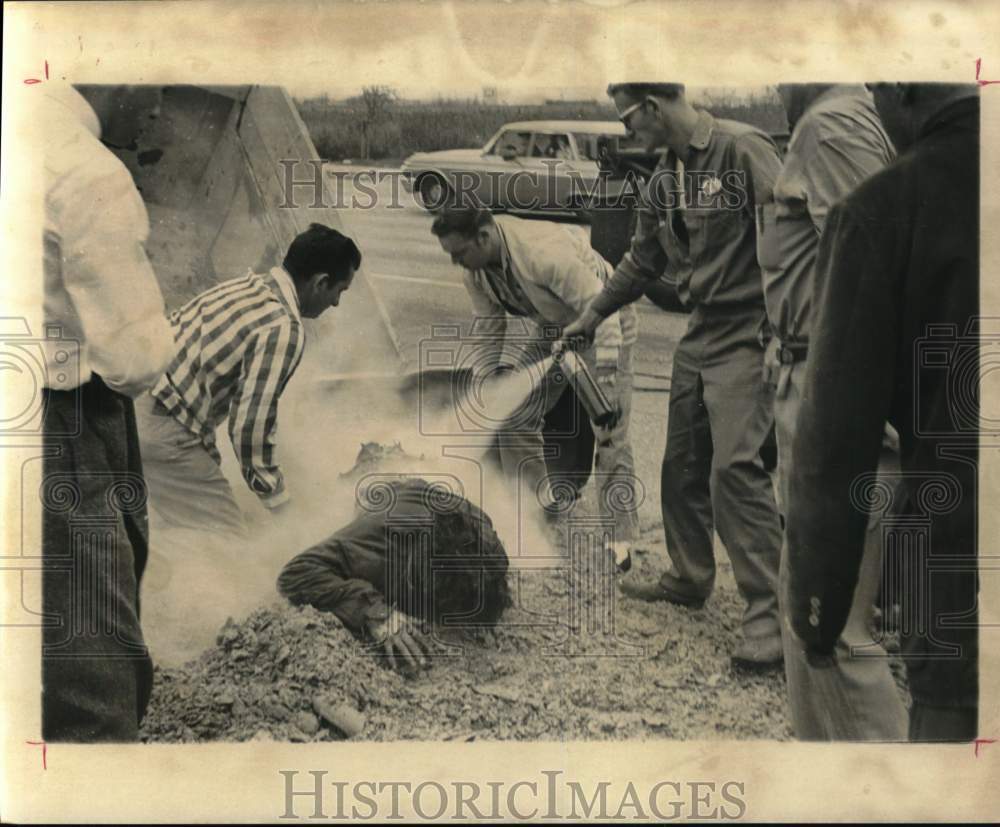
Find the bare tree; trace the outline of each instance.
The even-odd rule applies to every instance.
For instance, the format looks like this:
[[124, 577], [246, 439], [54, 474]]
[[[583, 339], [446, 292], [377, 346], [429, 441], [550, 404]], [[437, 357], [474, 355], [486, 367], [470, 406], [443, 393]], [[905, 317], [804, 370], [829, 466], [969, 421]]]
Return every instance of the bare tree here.
[[390, 87], [382, 85], [372, 85], [363, 88], [361, 98], [364, 109], [364, 116], [361, 124], [362, 130], [362, 157], [368, 158], [370, 153], [370, 138], [375, 128], [387, 119], [394, 103], [398, 97], [397, 92]]

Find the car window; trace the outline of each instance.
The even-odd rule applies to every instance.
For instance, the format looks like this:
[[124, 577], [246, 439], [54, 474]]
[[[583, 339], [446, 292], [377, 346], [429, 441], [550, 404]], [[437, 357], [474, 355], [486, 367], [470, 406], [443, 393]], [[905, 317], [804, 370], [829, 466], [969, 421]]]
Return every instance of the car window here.
[[537, 132], [534, 136], [532, 147], [532, 157], [568, 160], [572, 160], [574, 156], [568, 133], [545, 133]]
[[524, 131], [507, 130], [503, 132], [493, 146], [490, 153], [499, 156], [506, 147], [512, 147], [517, 156], [527, 156], [532, 136], [530, 132]]
[[579, 155], [581, 159], [597, 161], [598, 157], [597, 141], [598, 135], [593, 133], [574, 133], [574, 137]]

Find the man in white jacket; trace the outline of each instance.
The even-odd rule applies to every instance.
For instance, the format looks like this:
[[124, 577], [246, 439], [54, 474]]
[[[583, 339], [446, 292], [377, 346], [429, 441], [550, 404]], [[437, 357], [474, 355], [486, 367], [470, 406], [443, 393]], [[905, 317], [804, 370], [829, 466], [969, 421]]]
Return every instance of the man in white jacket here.
[[[494, 216], [486, 209], [459, 207], [444, 210], [433, 222], [432, 231], [454, 263], [466, 269], [464, 280], [476, 317], [476, 333], [487, 341], [487, 351], [476, 362], [478, 376], [487, 376], [500, 366], [505, 352], [517, 351], [518, 367], [535, 364], [546, 357], [563, 327], [576, 320], [591, 299], [598, 294], [614, 268], [593, 249], [581, 228], [550, 222], [525, 220], [509, 216]], [[597, 479], [601, 514], [614, 524], [615, 561], [626, 569], [629, 545], [638, 535], [633, 456], [628, 436], [632, 388], [632, 351], [638, 330], [634, 308], [610, 315], [597, 329], [594, 344], [580, 354], [608, 397], [621, 408], [620, 420], [610, 428], [595, 427]], [[559, 511], [558, 497], [545, 478], [541, 419], [566, 387], [549, 373], [526, 404], [500, 429], [500, 455], [505, 474], [513, 479], [549, 513]], [[524, 319], [526, 336], [516, 332], [508, 317]]]
[[89, 104], [73, 88], [52, 83], [44, 88], [40, 112], [44, 129], [44, 226], [43, 230], [45, 361], [43, 386], [45, 454], [42, 486], [43, 612], [55, 621], [44, 625], [42, 660], [42, 736], [45, 741], [135, 741], [151, 688], [152, 668], [138, 618], [138, 588], [148, 549], [145, 495], [132, 400], [161, 375], [172, 354], [173, 338], [164, 314], [163, 298], [143, 246], [149, 231], [147, 213], [128, 170], [99, 139], [103, 126], [114, 144], [140, 128], [132, 96], [158, 95], [154, 88], [117, 89], [103, 125]]

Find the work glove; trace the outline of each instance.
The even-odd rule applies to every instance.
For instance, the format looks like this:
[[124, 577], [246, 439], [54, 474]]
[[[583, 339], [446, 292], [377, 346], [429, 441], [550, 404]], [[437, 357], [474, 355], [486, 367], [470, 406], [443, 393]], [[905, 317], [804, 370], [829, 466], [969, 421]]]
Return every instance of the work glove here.
[[397, 670], [408, 676], [413, 676], [422, 668], [429, 666], [427, 655], [431, 650], [431, 644], [419, 627], [419, 621], [411, 616], [392, 608], [386, 618], [369, 620], [366, 624], [366, 628], [373, 641], [389, 659], [392, 666]]

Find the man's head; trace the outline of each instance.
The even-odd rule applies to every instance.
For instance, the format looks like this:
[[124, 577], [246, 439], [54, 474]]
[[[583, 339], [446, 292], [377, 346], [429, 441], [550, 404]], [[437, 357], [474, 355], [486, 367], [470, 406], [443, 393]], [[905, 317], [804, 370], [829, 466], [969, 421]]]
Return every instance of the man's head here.
[[468, 503], [453, 513], [439, 516], [435, 523], [434, 550], [440, 558], [431, 576], [431, 594], [425, 594], [426, 604], [430, 609], [430, 619], [437, 624], [450, 617], [452, 624], [468, 625], [497, 624], [504, 610], [513, 604], [507, 579], [509, 560], [504, 546], [487, 519], [478, 520], [468, 514]]
[[452, 262], [469, 270], [477, 270], [500, 261], [499, 239], [493, 218], [488, 210], [474, 207], [452, 207], [446, 209], [439, 214], [432, 224], [432, 233], [437, 237], [442, 248], [451, 258]]
[[826, 91], [831, 88], [834, 84], [812, 83], [804, 83], [802, 84], [778, 84], [777, 88], [778, 94], [782, 101], [790, 129], [794, 129], [796, 124], [810, 104]]
[[614, 102], [620, 119], [630, 135], [634, 135], [648, 152], [670, 144], [682, 111], [687, 113], [690, 105], [686, 102], [684, 85], [672, 83], [617, 83], [609, 85], [607, 92]]
[[308, 229], [296, 237], [289, 248], [283, 262], [283, 266], [295, 283], [302, 315], [307, 318], [317, 318], [329, 307], [336, 307], [339, 303], [341, 294], [349, 288], [355, 272], [361, 262], [361, 253], [352, 239], [333, 229], [314, 222]]
[[899, 152], [903, 151], [915, 141], [928, 120], [945, 106], [959, 99], [977, 95], [979, 90], [974, 84], [898, 83], [868, 83], [868, 88], [872, 91], [875, 104], [884, 127]]

